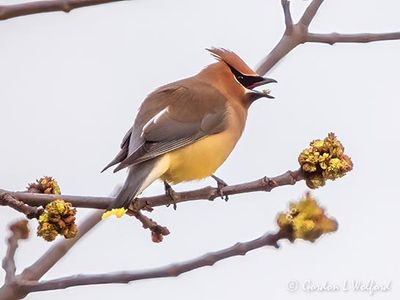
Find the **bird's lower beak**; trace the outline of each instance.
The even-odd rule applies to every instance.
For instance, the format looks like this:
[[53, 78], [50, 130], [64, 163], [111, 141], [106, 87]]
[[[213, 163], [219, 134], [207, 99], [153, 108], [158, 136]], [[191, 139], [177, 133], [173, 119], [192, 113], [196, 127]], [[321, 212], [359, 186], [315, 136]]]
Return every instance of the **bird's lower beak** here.
[[274, 79], [264, 77], [260, 77], [263, 79], [251, 85], [249, 88], [251, 88], [251, 89], [255, 87], [270, 83], [276, 83], [278, 82]]
[[263, 90], [261, 91], [253, 90], [256, 87], [264, 85], [270, 83], [276, 83], [278, 82], [274, 79], [268, 78], [263, 77], [262, 80], [259, 81], [255, 83], [248, 87], [248, 89], [252, 90], [253, 95], [254, 98], [257, 99], [264, 97], [271, 99], [275, 99], [274, 98], [271, 94], [270, 96], [270, 90]]

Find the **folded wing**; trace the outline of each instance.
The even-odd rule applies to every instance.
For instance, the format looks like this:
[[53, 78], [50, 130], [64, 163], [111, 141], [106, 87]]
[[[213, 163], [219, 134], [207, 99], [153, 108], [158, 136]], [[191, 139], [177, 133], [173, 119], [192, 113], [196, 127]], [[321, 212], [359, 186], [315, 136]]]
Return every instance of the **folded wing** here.
[[147, 97], [140, 108], [133, 127], [126, 134], [121, 145], [121, 150], [113, 160], [108, 164], [104, 170], [119, 163], [114, 172], [118, 171], [129, 166], [138, 164], [193, 143], [202, 138], [223, 131], [227, 125], [227, 117], [226, 98], [211, 85], [201, 82], [193, 82], [190, 78], [160, 88]]

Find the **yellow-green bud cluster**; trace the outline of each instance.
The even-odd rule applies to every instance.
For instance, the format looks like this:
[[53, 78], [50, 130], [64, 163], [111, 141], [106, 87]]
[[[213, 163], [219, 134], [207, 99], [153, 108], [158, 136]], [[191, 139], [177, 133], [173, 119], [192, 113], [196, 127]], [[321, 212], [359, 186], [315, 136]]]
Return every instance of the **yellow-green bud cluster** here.
[[277, 220], [278, 225], [280, 229], [287, 232], [290, 237], [290, 240], [301, 239], [313, 242], [323, 234], [336, 231], [338, 227], [338, 223], [333, 219], [328, 217], [325, 213], [324, 209], [319, 206], [316, 200], [312, 197], [310, 193], [308, 193], [298, 202], [290, 204], [288, 212], [279, 214]]
[[334, 180], [343, 176], [353, 168], [353, 164], [350, 158], [344, 154], [344, 148], [340, 141], [336, 137], [334, 133], [329, 133], [327, 137], [323, 140], [315, 140], [310, 143], [310, 147], [302, 151], [302, 152], [299, 156], [298, 160], [306, 177], [306, 183], [310, 188], [314, 189], [325, 185], [326, 180]]
[[39, 225], [37, 231], [37, 235], [43, 237], [47, 241], [53, 241], [58, 235], [62, 235], [67, 239], [76, 237], [77, 231], [77, 227], [75, 223], [75, 218], [76, 210], [71, 204], [60, 199], [56, 199], [58, 200], [53, 201], [46, 205], [45, 210], [38, 218]]

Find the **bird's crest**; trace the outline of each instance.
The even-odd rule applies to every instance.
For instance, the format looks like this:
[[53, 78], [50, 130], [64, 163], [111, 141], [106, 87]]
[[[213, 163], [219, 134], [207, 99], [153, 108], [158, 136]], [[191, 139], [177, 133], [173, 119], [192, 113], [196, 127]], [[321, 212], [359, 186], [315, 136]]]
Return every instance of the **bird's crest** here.
[[245, 75], [257, 75], [238, 55], [231, 51], [223, 48], [217, 48], [211, 47], [213, 48], [207, 48], [206, 50], [210, 52], [217, 60], [225, 62], [227, 64], [235, 69], [241, 73]]

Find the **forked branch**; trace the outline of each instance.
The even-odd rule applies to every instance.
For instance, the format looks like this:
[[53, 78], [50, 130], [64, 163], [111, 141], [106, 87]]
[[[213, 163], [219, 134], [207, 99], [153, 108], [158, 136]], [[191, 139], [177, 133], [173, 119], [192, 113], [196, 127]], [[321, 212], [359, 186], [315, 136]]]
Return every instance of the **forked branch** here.
[[256, 70], [257, 74], [264, 75], [268, 72], [284, 57], [299, 45], [306, 43], [326, 43], [332, 45], [336, 43], [365, 43], [390, 40], [400, 40], [400, 32], [382, 33], [365, 33], [351, 34], [331, 33], [327, 34], [313, 33], [309, 32], [309, 26], [313, 20], [324, 0], [313, 0], [307, 8], [297, 24], [293, 24], [291, 20], [290, 8], [288, 0], [283, 0], [281, 1], [285, 19], [286, 29], [281, 39], [273, 49], [259, 64]]

